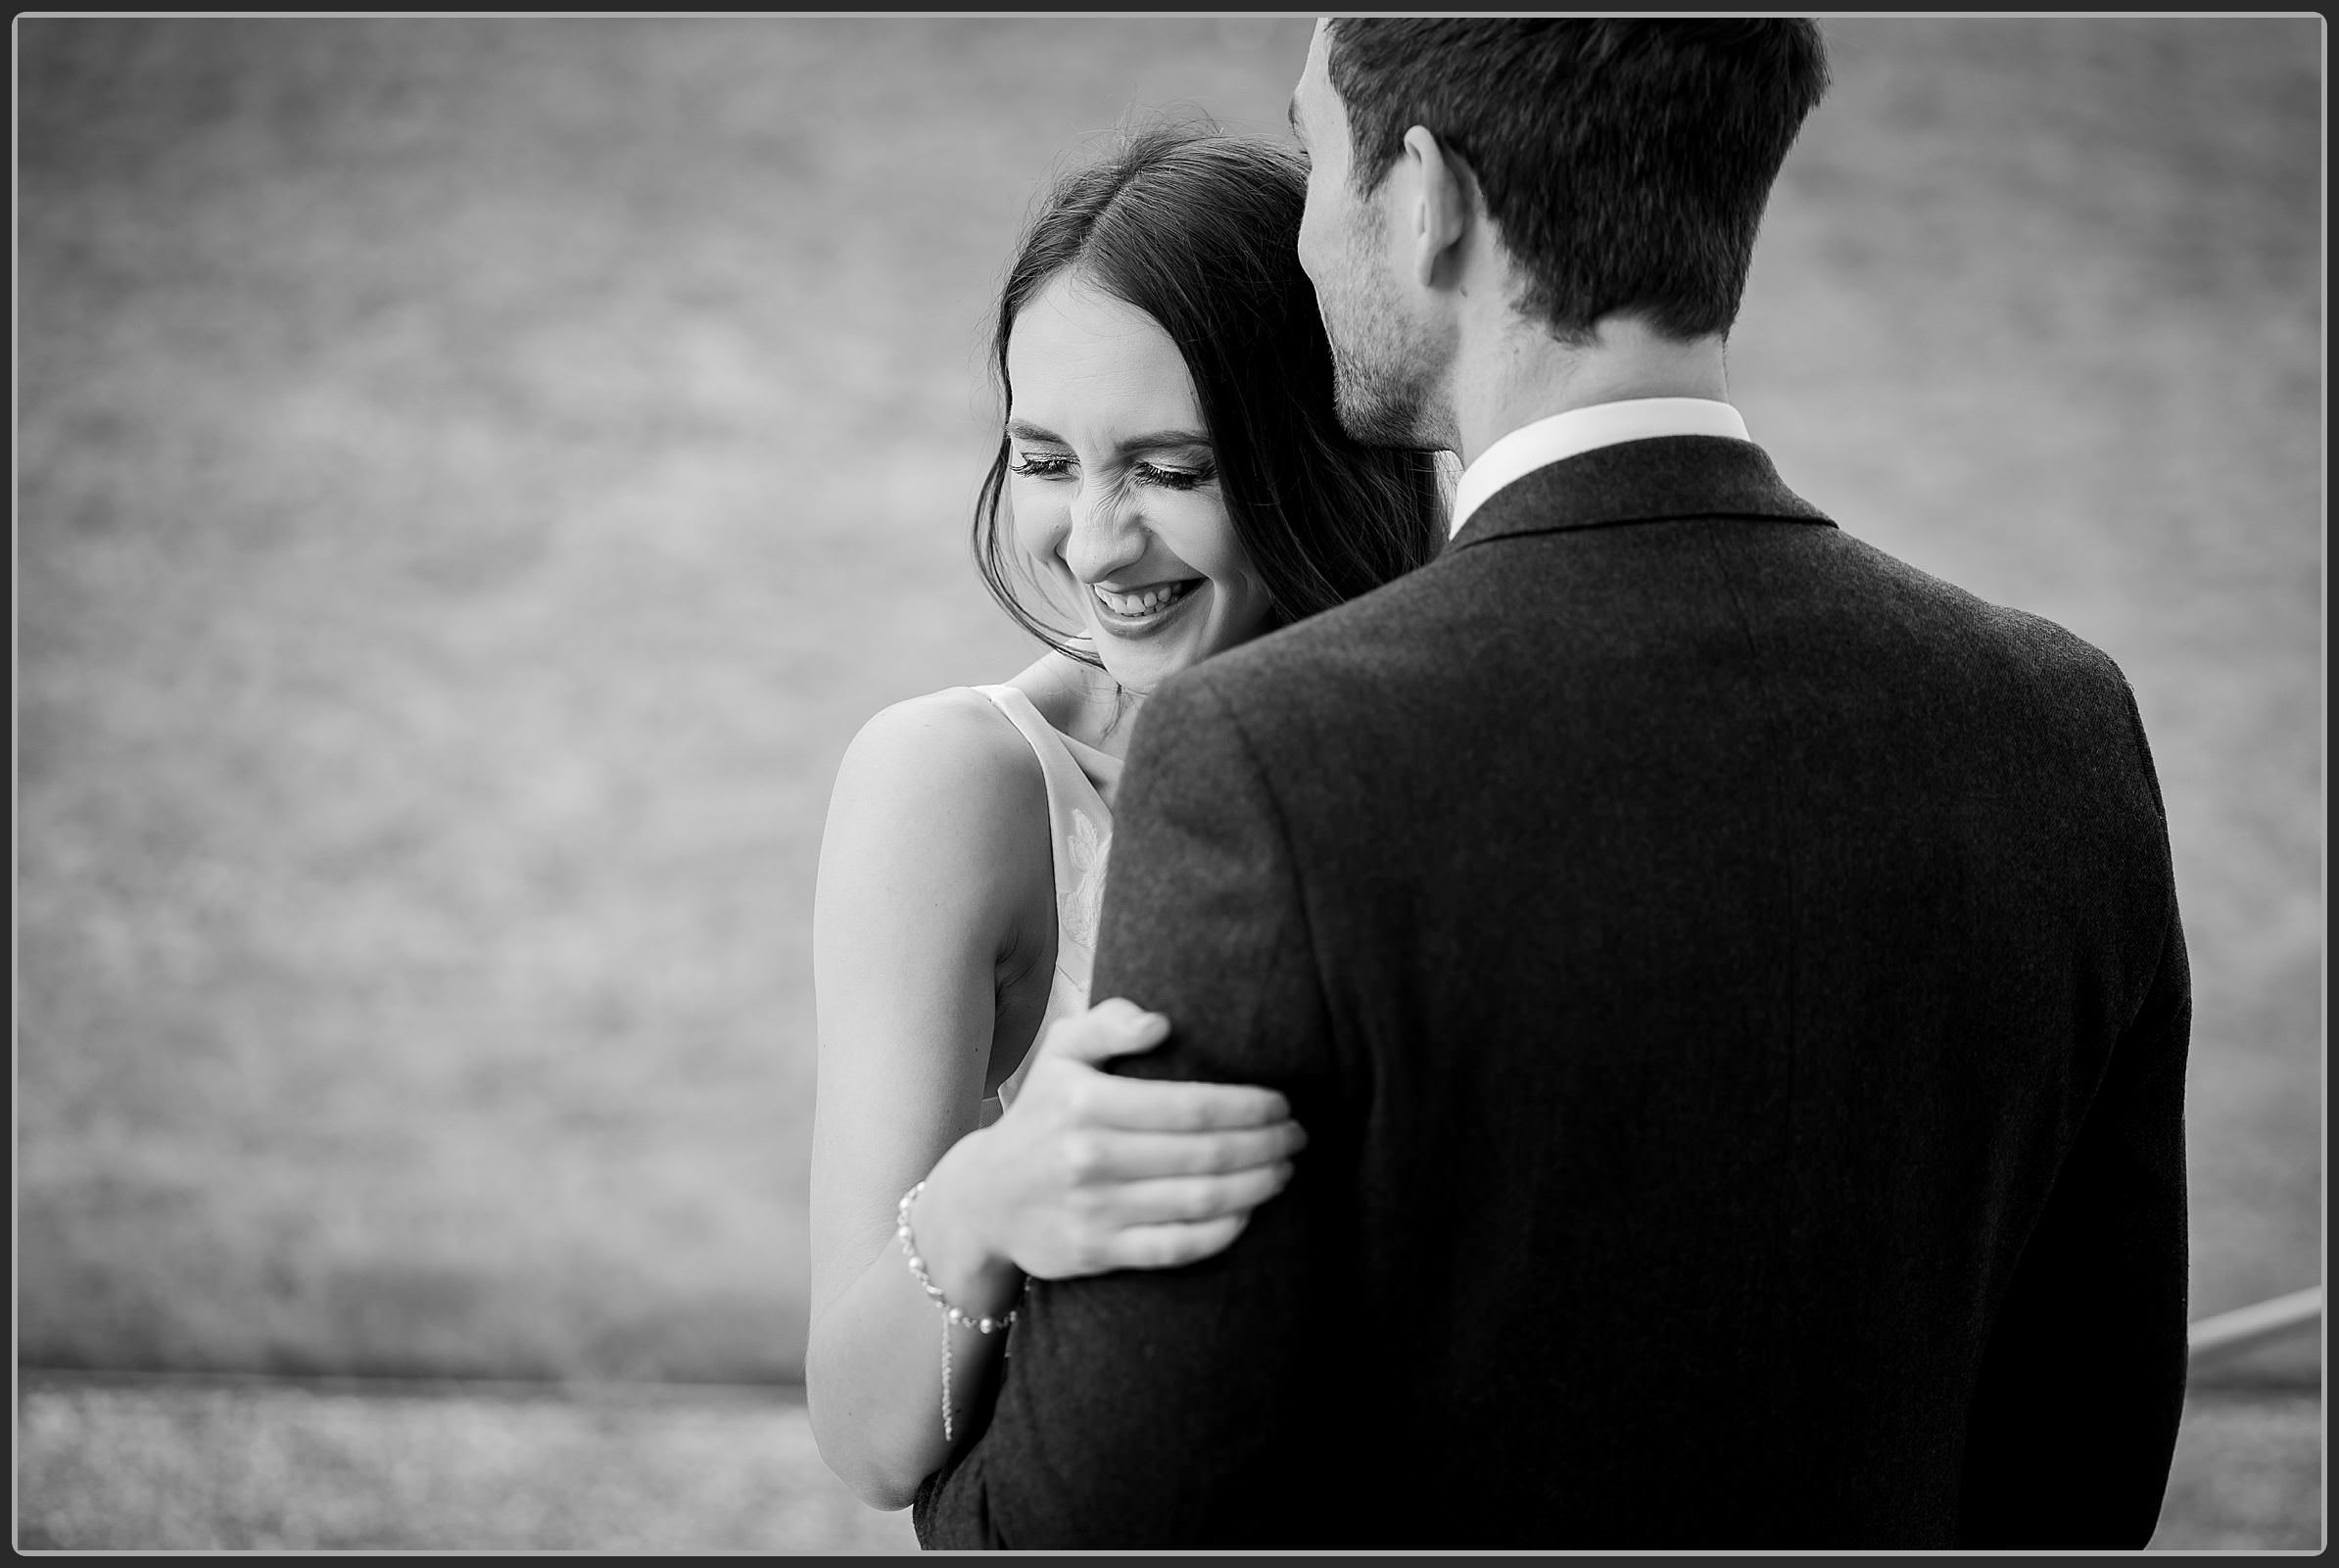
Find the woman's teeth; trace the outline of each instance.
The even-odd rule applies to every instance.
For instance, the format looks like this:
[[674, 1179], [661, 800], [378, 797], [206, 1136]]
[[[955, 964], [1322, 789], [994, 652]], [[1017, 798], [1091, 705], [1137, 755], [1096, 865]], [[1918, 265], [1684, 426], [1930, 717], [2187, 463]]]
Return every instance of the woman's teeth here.
[[1190, 581], [1156, 586], [1132, 593], [1119, 593], [1096, 586], [1092, 590], [1100, 602], [1115, 613], [1127, 618], [1139, 618], [1159, 613], [1183, 596], [1194, 585]]

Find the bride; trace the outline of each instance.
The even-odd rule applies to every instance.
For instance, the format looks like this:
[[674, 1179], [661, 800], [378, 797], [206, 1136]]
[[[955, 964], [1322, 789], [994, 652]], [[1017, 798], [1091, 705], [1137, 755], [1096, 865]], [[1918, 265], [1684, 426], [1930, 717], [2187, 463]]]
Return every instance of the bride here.
[[[1076, 1057], [1048, 1026], [1084, 1009], [1119, 771], [1147, 693], [1198, 660], [1377, 587], [1428, 559], [1446, 536], [1433, 457], [1360, 447], [1339, 431], [1329, 352], [1296, 249], [1307, 175], [1296, 155], [1270, 144], [1167, 128], [1132, 137], [1111, 159], [1060, 180], [1024, 235], [998, 306], [992, 354], [1005, 404], [1004, 433], [976, 507], [976, 557], [991, 593], [1051, 650], [1004, 684], [948, 689], [895, 704], [869, 720], [841, 760], [823, 842], [813, 922], [820, 1058], [812, 1157], [812, 1308], [805, 1373], [811, 1420], [824, 1460], [872, 1506], [900, 1509], [980, 1419], [1026, 1280], [1187, 1263], [1223, 1250], [1289, 1178], [1305, 1137], [1279, 1094], [1255, 1086], [1132, 1080], [1109, 1073], [1106, 1058], [1158, 1045], [1174, 1022], [1108, 999], [1117, 1043]], [[1065, 636], [1035, 617], [1010, 586], [1017, 572], [1077, 606], [1078, 631]]]

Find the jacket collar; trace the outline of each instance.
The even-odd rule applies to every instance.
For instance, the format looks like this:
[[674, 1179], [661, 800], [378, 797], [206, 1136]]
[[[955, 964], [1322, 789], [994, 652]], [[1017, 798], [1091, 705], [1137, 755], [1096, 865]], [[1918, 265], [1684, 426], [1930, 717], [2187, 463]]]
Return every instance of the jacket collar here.
[[1447, 547], [1452, 551], [1495, 539], [1570, 529], [1687, 518], [1733, 517], [1835, 525], [1830, 518], [1787, 489], [1762, 448], [1748, 442], [1710, 436], [1663, 436], [1609, 445], [1551, 463], [1506, 485], [1481, 504]]

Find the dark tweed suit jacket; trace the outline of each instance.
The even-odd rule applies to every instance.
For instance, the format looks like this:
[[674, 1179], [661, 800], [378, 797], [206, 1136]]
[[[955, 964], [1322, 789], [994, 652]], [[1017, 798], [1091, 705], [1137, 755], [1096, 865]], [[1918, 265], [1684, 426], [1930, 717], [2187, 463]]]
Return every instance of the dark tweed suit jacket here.
[[1175, 1034], [1127, 1072], [1275, 1084], [1312, 1136], [1293, 1182], [1222, 1256], [1189, 1268], [1033, 1284], [986, 1430], [921, 1493], [917, 1526], [927, 1546], [1854, 1547], [2143, 1545], [2155, 1526], [2182, 1399], [2187, 1312], [2181, 1102], [2190, 990], [2159, 790], [2129, 688], [2108, 657], [2049, 622], [1984, 603], [1850, 538], [1786, 490], [1757, 447], [1683, 436], [1612, 446], [1551, 465], [1499, 492], [1437, 561], [1398, 584], [1181, 674], [1147, 706], [1124, 776], [1094, 991], [1167, 1012]]

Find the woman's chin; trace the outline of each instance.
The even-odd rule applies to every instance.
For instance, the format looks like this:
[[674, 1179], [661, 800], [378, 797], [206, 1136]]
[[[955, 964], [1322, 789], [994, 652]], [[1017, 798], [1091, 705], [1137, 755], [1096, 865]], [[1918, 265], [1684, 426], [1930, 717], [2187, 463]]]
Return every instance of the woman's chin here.
[[1248, 636], [1230, 634], [1223, 628], [1198, 623], [1194, 631], [1180, 637], [1134, 643], [1117, 640], [1108, 633], [1096, 633], [1092, 644], [1108, 675], [1124, 692], [1148, 697], [1159, 685], [1177, 674], [1249, 640]]
[[1200, 655], [1184, 656], [1178, 650], [1156, 647], [1134, 649], [1116, 645], [1110, 636], [1099, 636], [1095, 645], [1107, 673], [1122, 691], [1139, 697], [1149, 696], [1162, 682], [1200, 661]]
[[1163, 681], [1217, 651], [1220, 641], [1207, 586], [1185, 596], [1157, 626], [1118, 626], [1102, 615], [1092, 615], [1087, 623], [1093, 646], [1117, 685], [1129, 693], [1146, 696]]

